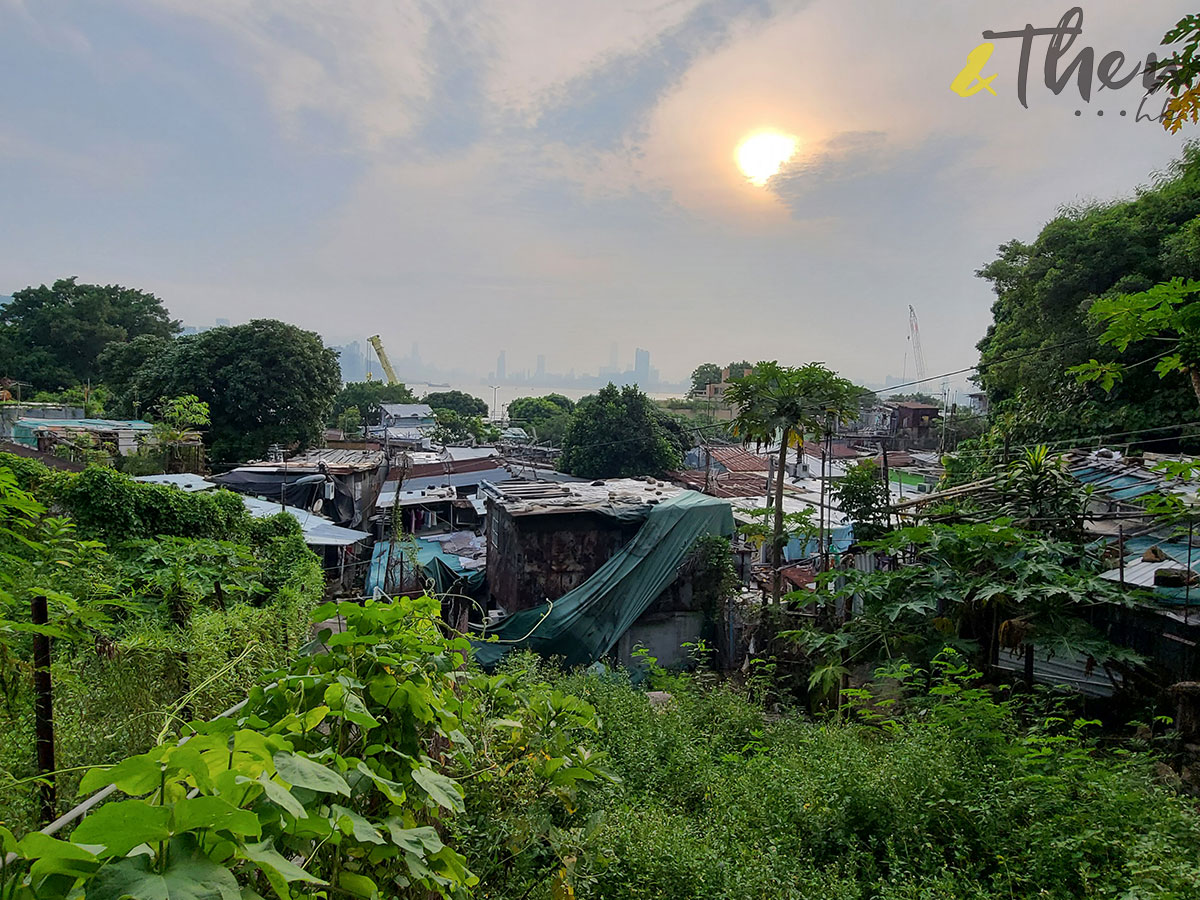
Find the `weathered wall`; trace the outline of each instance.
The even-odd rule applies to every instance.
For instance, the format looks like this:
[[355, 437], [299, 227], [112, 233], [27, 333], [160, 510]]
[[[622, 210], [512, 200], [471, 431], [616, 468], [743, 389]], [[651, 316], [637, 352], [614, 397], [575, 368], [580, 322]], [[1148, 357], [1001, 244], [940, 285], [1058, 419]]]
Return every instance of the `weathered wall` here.
[[593, 512], [558, 513], [538, 515], [514, 516], [495, 503], [489, 505], [488, 550], [488, 580], [491, 603], [502, 607], [510, 613], [533, 607], [548, 599], [555, 600], [581, 584], [627, 543], [640, 528], [641, 522], [620, 522], [608, 516]]

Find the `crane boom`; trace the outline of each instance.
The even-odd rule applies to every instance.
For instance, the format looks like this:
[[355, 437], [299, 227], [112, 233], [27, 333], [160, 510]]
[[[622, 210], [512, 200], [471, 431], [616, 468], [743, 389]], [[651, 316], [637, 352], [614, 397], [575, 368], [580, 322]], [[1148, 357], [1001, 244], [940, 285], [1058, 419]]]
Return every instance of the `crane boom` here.
[[913, 306], [909, 304], [910, 322], [910, 338], [912, 346], [916, 373], [918, 381], [924, 381], [927, 377], [927, 370], [922, 348], [917, 316]]
[[396, 385], [398, 381], [394, 370], [391, 365], [379, 335], [374, 335], [367, 339], [375, 350], [380, 363], [388, 380], [389, 385]]

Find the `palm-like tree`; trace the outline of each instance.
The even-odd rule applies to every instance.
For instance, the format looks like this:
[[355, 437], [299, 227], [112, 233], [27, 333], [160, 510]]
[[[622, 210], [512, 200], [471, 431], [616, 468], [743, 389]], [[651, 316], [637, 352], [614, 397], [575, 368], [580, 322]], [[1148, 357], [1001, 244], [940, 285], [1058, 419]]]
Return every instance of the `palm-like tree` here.
[[774, 520], [772, 550], [772, 597], [777, 603], [781, 593], [781, 575], [783, 547], [785, 539], [782, 502], [787, 454], [793, 438], [802, 441], [806, 434], [820, 434], [836, 421], [849, 421], [857, 412], [859, 399], [863, 390], [819, 363], [812, 363], [799, 367], [786, 367], [773, 361], [759, 363], [750, 375], [730, 386], [726, 395], [738, 411], [733, 428], [744, 442], [771, 443], [778, 439], [780, 445], [774, 492]]

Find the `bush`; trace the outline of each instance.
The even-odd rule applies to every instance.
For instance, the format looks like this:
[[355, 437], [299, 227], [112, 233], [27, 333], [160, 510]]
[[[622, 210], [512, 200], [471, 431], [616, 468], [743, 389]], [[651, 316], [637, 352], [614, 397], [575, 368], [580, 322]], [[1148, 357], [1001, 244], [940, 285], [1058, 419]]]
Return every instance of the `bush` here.
[[[815, 722], [791, 715], [773, 721], [732, 687], [699, 690], [687, 677], [675, 679], [671, 704], [657, 710], [623, 676], [559, 675], [554, 686], [587, 700], [597, 710], [602, 728], [593, 743], [622, 782], [592, 796], [578, 815], [597, 824], [580, 846], [573, 884], [580, 900], [798, 898], [974, 898], [1119, 896], [1172, 898], [1196, 896], [1200, 818], [1188, 803], [1153, 785], [1150, 756], [1139, 753], [1099, 753], [1083, 724], [996, 699], [959, 668], [943, 665], [932, 695], [911, 696], [904, 710], [881, 716], [888, 706], [864, 697], [861, 714], [847, 721]], [[472, 846], [504, 841], [515, 813], [499, 807]], [[496, 873], [485, 885], [491, 897], [515, 900], [528, 889], [524, 879]], [[556, 676], [539, 667], [526, 677]], [[531, 899], [551, 896], [533, 889]]]

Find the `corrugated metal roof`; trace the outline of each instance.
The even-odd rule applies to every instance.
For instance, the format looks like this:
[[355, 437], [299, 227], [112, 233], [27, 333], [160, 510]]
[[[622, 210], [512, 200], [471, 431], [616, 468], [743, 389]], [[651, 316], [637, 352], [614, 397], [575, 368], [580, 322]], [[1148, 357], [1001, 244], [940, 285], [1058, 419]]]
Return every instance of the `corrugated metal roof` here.
[[16, 424], [31, 428], [70, 428], [90, 430], [124, 430], [149, 431], [152, 427], [151, 423], [141, 420], [124, 420], [85, 418], [73, 419], [47, 419], [32, 417], [23, 417], [16, 420]]
[[766, 472], [768, 468], [768, 462], [766, 458], [749, 452], [742, 447], [712, 447], [709, 451], [712, 460], [723, 466], [731, 472]]
[[336, 526], [328, 519], [305, 510], [282, 506], [278, 503], [255, 497], [242, 495], [242, 500], [248, 512], [254, 517], [263, 518], [285, 512], [297, 519], [301, 527], [305, 543], [314, 546], [345, 546], [370, 538], [370, 533]]

